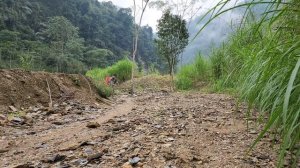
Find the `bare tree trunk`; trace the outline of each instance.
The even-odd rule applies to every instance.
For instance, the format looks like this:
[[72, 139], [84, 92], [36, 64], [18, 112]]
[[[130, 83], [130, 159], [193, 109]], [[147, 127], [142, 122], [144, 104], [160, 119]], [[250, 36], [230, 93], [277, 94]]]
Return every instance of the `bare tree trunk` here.
[[171, 91], [174, 91], [175, 89], [174, 75], [174, 65], [172, 65], [171, 74], [171, 82], [172, 80], [171, 89], [172, 87]]
[[[150, 0], [146, 0], [144, 5], [144, 1], [142, 1], [142, 11], [141, 16], [140, 16], [138, 25], [135, 24], [135, 31], [134, 36], [135, 34], [134, 42], [134, 46], [132, 58], [133, 64], [135, 64], [135, 58], [137, 53], [138, 47], [138, 41], [140, 29], [143, 16], [149, 1]], [[132, 66], [131, 81], [131, 95], [135, 94], [134, 93], [134, 80], [133, 82], [134, 74], [134, 65]], [[137, 12], [137, 7], [136, 2], [137, 1], [133, 0], [134, 4], [133, 11], [134, 9], [134, 21], [136, 20]]]

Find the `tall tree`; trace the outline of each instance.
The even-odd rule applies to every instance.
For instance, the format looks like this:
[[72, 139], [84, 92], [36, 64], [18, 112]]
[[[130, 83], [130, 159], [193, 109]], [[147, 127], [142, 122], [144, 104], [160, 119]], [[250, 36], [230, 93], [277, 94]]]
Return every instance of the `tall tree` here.
[[169, 73], [171, 76], [173, 82], [174, 71], [174, 67], [177, 65], [179, 55], [183, 52], [184, 48], [187, 46], [188, 42], [189, 35], [186, 26], [186, 21], [181, 19], [181, 17], [177, 15], [173, 15], [169, 10], [167, 10], [159, 21], [158, 26], [158, 38], [156, 41], [157, 46], [159, 54], [165, 58], [168, 64], [169, 69]]
[[[201, 4], [199, 0], [156, 0], [149, 3], [150, 7], [154, 7], [160, 10], [165, 11], [169, 10], [174, 14], [180, 16], [180, 17], [183, 21], [184, 18], [187, 22], [187, 26], [188, 30], [190, 26], [192, 22], [192, 21], [202, 7], [202, 2]], [[181, 66], [183, 65], [183, 52], [180, 56]]]

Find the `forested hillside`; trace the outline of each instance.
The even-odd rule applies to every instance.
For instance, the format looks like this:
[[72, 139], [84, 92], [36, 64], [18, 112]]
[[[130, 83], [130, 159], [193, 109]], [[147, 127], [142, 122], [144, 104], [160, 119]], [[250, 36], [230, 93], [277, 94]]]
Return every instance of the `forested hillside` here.
[[[28, 0], [0, 0], [0, 68], [16, 68], [20, 67], [32, 70], [42, 70], [64, 72], [83, 72], [94, 67], [106, 67], [123, 58], [131, 55], [134, 23], [130, 8], [119, 8], [115, 6], [110, 2], [99, 2], [96, 0]], [[160, 61], [155, 52], [155, 47], [153, 43], [153, 32], [151, 27], [146, 26], [141, 28], [140, 42], [138, 54], [138, 61], [141, 68], [158, 67]]]

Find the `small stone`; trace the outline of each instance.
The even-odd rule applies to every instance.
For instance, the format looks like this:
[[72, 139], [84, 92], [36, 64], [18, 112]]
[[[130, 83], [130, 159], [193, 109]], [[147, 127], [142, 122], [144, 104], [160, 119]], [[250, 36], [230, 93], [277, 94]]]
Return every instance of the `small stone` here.
[[100, 127], [100, 124], [96, 122], [89, 122], [86, 126], [86, 127], [91, 128], [96, 128]]
[[155, 125], [154, 128], [155, 128], [159, 129], [163, 127], [160, 125]]
[[252, 160], [255, 164], [256, 163], [258, 162], [258, 159], [255, 157], [253, 157]]
[[95, 152], [90, 148], [87, 148], [85, 149], [84, 150], [85, 154], [87, 155], [91, 155]]
[[9, 106], [9, 107], [13, 112], [17, 112], [18, 110], [13, 106]]
[[95, 153], [95, 154], [88, 156], [87, 160], [89, 161], [87, 162], [91, 162], [91, 161], [100, 159], [103, 155], [103, 153]]
[[59, 121], [55, 121], [53, 122], [52, 123], [52, 124], [57, 125], [63, 125], [63, 122]]
[[83, 166], [84, 166], [88, 164], [88, 160], [86, 159], [79, 159], [72, 162], [72, 163], [76, 165]]
[[72, 108], [73, 107], [69, 105], [65, 107], [65, 111], [70, 111]]
[[41, 109], [36, 107], [31, 110], [34, 112], [36, 112], [40, 110]]
[[171, 142], [176, 140], [172, 137], [170, 137], [166, 139], [168, 140], [166, 141]]
[[10, 79], [13, 77], [11, 75], [5, 74], [5, 78], [6, 76], [9, 80]]
[[112, 124], [117, 122], [113, 119], [110, 119], [106, 122], [108, 123], [112, 123]]
[[3, 153], [5, 153], [9, 151], [8, 149], [0, 149], [0, 154]]
[[81, 145], [77, 143], [73, 143], [71, 144], [66, 147], [61, 148], [60, 151], [66, 151], [75, 150], [79, 148], [80, 146]]
[[18, 124], [22, 124], [20, 125], [24, 124], [24, 119], [22, 119], [18, 117], [13, 117], [11, 120], [11, 122]]
[[129, 163], [132, 165], [136, 165], [141, 159], [139, 157], [135, 157], [131, 159], [129, 159]]
[[57, 154], [44, 160], [43, 161], [43, 162], [48, 163], [55, 163], [63, 160], [67, 157], [65, 155], [61, 155]]
[[79, 146], [87, 146], [91, 145], [92, 146], [96, 144], [96, 142], [90, 141], [84, 141], [80, 143]]
[[29, 135], [33, 135], [37, 133], [34, 131], [30, 131], [25, 134]]
[[5, 116], [1, 114], [0, 115], [0, 120], [6, 120], [7, 119], [6, 116]]

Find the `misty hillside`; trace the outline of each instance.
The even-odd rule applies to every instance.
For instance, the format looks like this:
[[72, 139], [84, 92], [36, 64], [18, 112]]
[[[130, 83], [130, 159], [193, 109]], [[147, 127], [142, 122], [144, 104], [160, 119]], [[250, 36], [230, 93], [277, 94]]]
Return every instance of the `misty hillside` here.
[[[191, 42], [186, 48], [183, 54], [183, 58], [182, 63], [185, 64], [190, 63], [194, 60], [195, 56], [199, 53], [207, 57], [211, 53], [212, 49], [220, 46], [236, 29], [238, 27], [245, 12], [245, 8], [238, 8], [225, 13], [220, 16], [212, 21], [195, 39], [195, 40]], [[204, 18], [201, 23], [198, 23], [202, 16], [198, 16], [189, 23], [190, 40], [193, 39], [198, 32], [207, 21], [208, 21], [209, 17]], [[255, 15], [253, 19], [258, 19], [261, 15], [261, 14], [265, 9], [267, 5], [257, 5], [253, 7], [252, 6], [252, 10]]]

